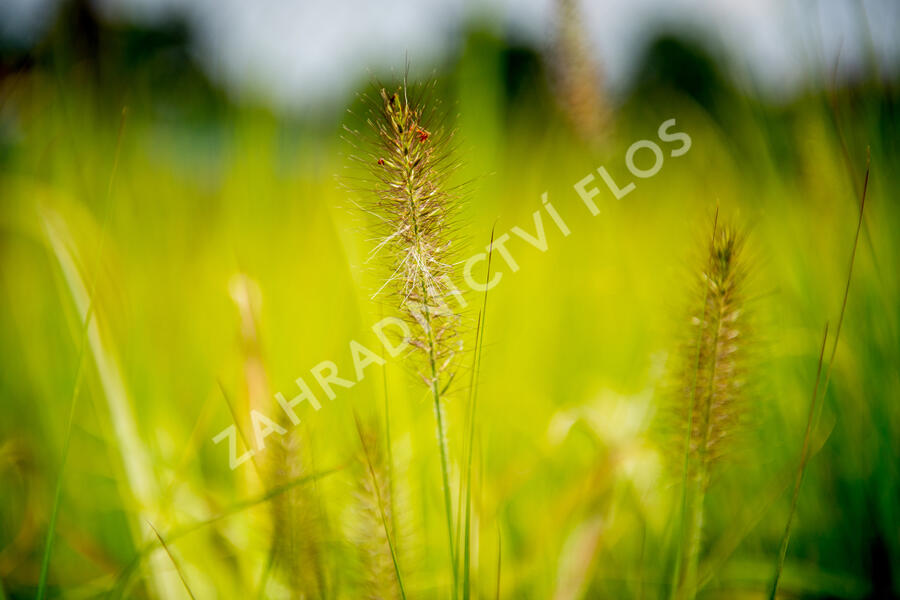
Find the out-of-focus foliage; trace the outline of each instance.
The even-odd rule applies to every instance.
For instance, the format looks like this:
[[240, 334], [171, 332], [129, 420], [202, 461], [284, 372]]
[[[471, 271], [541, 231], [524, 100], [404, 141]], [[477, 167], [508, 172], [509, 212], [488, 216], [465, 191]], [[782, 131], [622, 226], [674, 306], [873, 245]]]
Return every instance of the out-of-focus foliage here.
[[[900, 593], [900, 330], [897, 98], [893, 85], [868, 78], [851, 87], [816, 92], [775, 107], [739, 92], [700, 45], [665, 39], [649, 52], [633, 93], [612, 111], [602, 144], [590, 144], [561, 110], [540, 56], [482, 31], [470, 33], [437, 75], [437, 94], [457, 135], [460, 180], [470, 180], [460, 236], [474, 251], [488, 244], [491, 228], [531, 230], [544, 192], [572, 229], [567, 238], [548, 224], [545, 254], [515, 238], [507, 244], [522, 269], [515, 273], [495, 254], [502, 282], [489, 293], [476, 425], [472, 586], [478, 596], [493, 597], [500, 551], [500, 595], [508, 598], [666, 597], [671, 573], [680, 484], [656, 432], [670, 354], [676, 351], [681, 306], [692, 290], [697, 248], [704, 248], [715, 209], [744, 228], [760, 361], [747, 435], [710, 484], [699, 571], [703, 597], [760, 597], [771, 581], [805, 426], [822, 326], [840, 313], [866, 160], [871, 152], [870, 192], [841, 336], [799, 503], [780, 589], [798, 597], [887, 597]], [[352, 196], [337, 180], [350, 164], [340, 125], [360, 128], [362, 107], [351, 100], [313, 115], [276, 115], [259, 106], [232, 104], [194, 69], [178, 27], [164, 33], [105, 26], [75, 8], [33, 53], [4, 56], [0, 77], [0, 577], [6, 598], [34, 597], [83, 343], [83, 364], [49, 573], [51, 596], [81, 598], [127, 588], [127, 597], [183, 596], [172, 557], [197, 598], [290, 597], [291, 571], [315, 568], [316, 588], [324, 597], [357, 598], [366, 579], [360, 548], [360, 506], [360, 443], [352, 412], [380, 426], [371, 443], [384, 444], [385, 405], [390, 415], [391, 524], [408, 597], [445, 596], [450, 585], [432, 407], [411, 371], [398, 361], [367, 369], [364, 381], [314, 410], [301, 406], [302, 424], [288, 429], [304, 450], [290, 474], [338, 469], [303, 488], [303, 519], [317, 515], [315, 549], [305, 540], [296, 566], [272, 564], [273, 538], [285, 543], [269, 502], [240, 503], [267, 494], [261, 466], [250, 462], [231, 472], [226, 444], [211, 439], [236, 419], [247, 432], [254, 389], [297, 395], [296, 381], [322, 360], [333, 360], [344, 377], [353, 373], [349, 340], [378, 347], [369, 327], [391, 308], [369, 300], [381, 283], [366, 261], [370, 245]], [[659, 124], [670, 117], [693, 139], [691, 149], [646, 180], [631, 177], [623, 159], [632, 141], [656, 138]], [[464, 475], [467, 369], [446, 400], [453, 494]], [[636, 189], [619, 201], [601, 184], [598, 216], [591, 216], [572, 186], [602, 165], [618, 183], [634, 180]], [[167, 539], [171, 556], [154, 547], [139, 556], [148, 538], [147, 519]], [[248, 281], [249, 305], [232, 296], [240, 274]], [[82, 322], [91, 296], [93, 323], [85, 337]], [[482, 299], [472, 294], [472, 320]]]

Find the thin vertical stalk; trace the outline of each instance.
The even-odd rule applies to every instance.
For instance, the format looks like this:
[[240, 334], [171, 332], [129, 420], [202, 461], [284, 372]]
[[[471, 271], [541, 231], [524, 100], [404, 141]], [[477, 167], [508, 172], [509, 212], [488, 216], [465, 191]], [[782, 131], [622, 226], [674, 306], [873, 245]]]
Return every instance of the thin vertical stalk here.
[[117, 138], [113, 164], [107, 188], [104, 217], [101, 229], [96, 269], [91, 282], [86, 311], [80, 334], [80, 342], [75, 376], [62, 454], [58, 473], [54, 489], [54, 493], [41, 567], [36, 598], [42, 600], [45, 594], [56, 524], [61, 500], [62, 482], [71, 442], [72, 432], [78, 397], [82, 380], [85, 351], [88, 341], [88, 331], [93, 315], [97, 282], [99, 278], [100, 263], [105, 245], [112, 206], [111, 202], [113, 186], [118, 166], [122, 139], [128, 111], [123, 107]]
[[781, 540], [775, 573], [769, 598], [775, 600], [789, 541], [793, 518], [795, 513], [801, 485], [809, 455], [810, 440], [814, 417], [824, 354], [828, 333], [828, 324], [826, 323], [819, 355], [815, 381], [801, 453], [801, 457], [794, 486], [787, 523]]
[[492, 228], [490, 242], [488, 248], [486, 282], [482, 308], [476, 324], [475, 360], [470, 387], [468, 447], [466, 482], [465, 517], [463, 577], [463, 599], [468, 600], [470, 596], [470, 563], [471, 497], [472, 459], [474, 452], [474, 440], [475, 420], [477, 405], [477, 394], [478, 376], [480, 372], [481, 350], [483, 343], [483, 333], [485, 325], [488, 293], [487, 284], [490, 280], [490, 274], [494, 236], [494, 229]]
[[[382, 376], [384, 400], [385, 436], [388, 481], [389, 509], [392, 515], [396, 515], [394, 495], [394, 487], [393, 483], [394, 471], [394, 465], [391, 432], [388, 386], [387, 381], [387, 371], [386, 362], [382, 366]], [[391, 522], [392, 535], [397, 539], [397, 532], [396, 517]], [[384, 360], [384, 356], [382, 351], [382, 360]]]
[[454, 546], [452, 518], [452, 507], [449, 474], [448, 454], [443, 419], [443, 412], [437, 379], [431, 384], [436, 422], [436, 432], [440, 453], [444, 503], [448, 536], [453, 586], [453, 597], [458, 596], [458, 575], [456, 567], [456, 554]]
[[151, 529], [159, 541], [161, 546], [170, 559], [185, 589], [192, 600], [197, 600], [189, 585], [182, 569], [165, 540], [156, 528], [148, 521], [148, 525]]
[[[861, 195], [857, 226], [851, 252], [848, 270], [840, 312], [828, 364], [826, 370], [821, 394], [822, 402], [817, 404], [817, 388], [824, 354], [825, 342], [824, 338], [820, 355], [815, 386], [802, 450], [798, 473], [793, 492], [791, 506], [787, 523], [781, 542], [775, 575], [770, 593], [770, 599], [775, 599], [789, 541], [790, 532], [803, 477], [809, 456], [809, 439], [818, 422], [819, 412], [824, 401], [835, 357], [842, 325], [845, 314], [860, 235], [862, 228], [870, 170], [870, 157], [867, 155], [866, 171]], [[827, 324], [825, 335], [827, 339]]]
[[423, 298], [427, 301], [423, 303], [424, 307], [425, 330], [428, 337], [428, 359], [431, 376], [431, 387], [436, 424], [436, 432], [440, 455], [443, 495], [448, 538], [454, 598], [458, 597], [458, 577], [454, 539], [451, 492], [450, 487], [448, 453], [444, 422], [443, 408], [441, 402], [441, 392], [439, 386], [439, 378], [435, 345], [430, 309], [427, 300], [429, 296], [423, 280], [422, 285]]
[[841, 308], [835, 332], [835, 336], [826, 370], [822, 393], [823, 397], [827, 391], [833, 365], [846, 309], [852, 277], [853, 269], [861, 231], [864, 223], [864, 214], [870, 170], [870, 158], [867, 156], [866, 170], [859, 209], [857, 226], [850, 256], [847, 279], [845, 285]]

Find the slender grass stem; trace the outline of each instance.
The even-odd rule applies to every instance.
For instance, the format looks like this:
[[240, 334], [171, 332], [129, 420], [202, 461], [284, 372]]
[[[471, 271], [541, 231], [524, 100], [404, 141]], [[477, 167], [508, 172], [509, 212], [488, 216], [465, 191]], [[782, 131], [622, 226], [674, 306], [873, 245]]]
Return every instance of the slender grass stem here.
[[255, 598], [258, 600], [264, 600], [267, 586], [275, 563], [276, 548], [273, 544], [268, 553], [267, 559], [258, 583], [256, 586], [256, 591]]
[[[389, 509], [392, 515], [396, 515], [395, 507], [393, 477], [394, 477], [394, 464], [391, 434], [391, 427], [386, 362], [382, 366], [382, 377], [384, 400], [385, 435], [386, 455], [387, 464], [386, 466], [388, 483]], [[391, 525], [393, 538], [397, 541], [396, 519], [392, 519]], [[384, 360], [383, 352], [382, 354], [382, 360]]]
[[787, 523], [782, 537], [771, 590], [769, 596], [770, 600], [774, 600], [782, 572], [788, 546], [793, 518], [795, 513], [801, 485], [809, 455], [810, 442], [819, 384], [821, 376], [823, 358], [828, 335], [828, 324], [826, 323], [819, 355], [815, 381], [801, 453], [801, 457], [796, 476]]
[[53, 499], [42, 561], [36, 598], [41, 600], [45, 597], [47, 580], [57, 519], [60, 505], [63, 476], [71, 442], [73, 423], [82, 379], [85, 348], [87, 343], [86, 334], [93, 312], [93, 300], [84, 321], [81, 336], [82, 340], [78, 357], [74, 384], [70, 403], [70, 407], [62, 455], [60, 462], [59, 473], [56, 480]]
[[463, 568], [463, 599], [468, 600], [470, 596], [470, 570], [471, 505], [472, 458], [474, 453], [474, 435], [477, 404], [477, 393], [478, 377], [480, 372], [481, 352], [483, 341], [483, 334], [486, 318], [488, 290], [487, 284], [490, 280], [490, 275], [494, 229], [492, 228], [488, 252], [485, 290], [482, 307], [476, 323], [475, 362], [470, 383], [468, 448], [466, 482], [464, 541], [463, 551], [464, 555]]
[[99, 266], [106, 240], [106, 233], [110, 219], [112, 191], [119, 160], [121, 145], [128, 110], [122, 109], [113, 164], [107, 188], [106, 204], [97, 257], [97, 267], [91, 283], [87, 307], [80, 334], [80, 342], [75, 376], [70, 403], [70, 407], [59, 471], [54, 488], [54, 494], [43, 554], [36, 598], [41, 600], [45, 597], [47, 580], [61, 497], [63, 476], [71, 443], [72, 431], [83, 373], [85, 351], [88, 341], [88, 331], [94, 311], [97, 282], [99, 275]]
[[846, 309], [858, 245], [861, 231], [864, 221], [864, 211], [866, 200], [870, 169], [870, 159], [867, 155], [867, 163], [866, 170], [859, 209], [857, 226], [849, 262], [848, 273], [846, 282], [840, 311], [828, 364], [826, 370], [822, 393], [823, 399], [826, 394], [836, 353], [837, 347]]
[[[169, 532], [166, 537], [170, 543], [205, 527], [219, 522], [229, 517], [269, 501], [299, 486], [310, 484], [322, 478], [335, 473], [344, 468], [342, 466], [298, 477], [267, 490], [263, 493], [252, 498], [238, 502], [215, 515], [204, 520], [187, 525]], [[159, 540], [154, 540], [146, 543], [118, 575], [114, 584], [108, 595], [109, 598], [124, 598], [131, 578], [135, 570], [139, 567], [141, 560], [159, 547]]]
[[769, 598], [773, 600], [776, 596], [790, 537], [790, 532], [801, 485], [809, 457], [809, 442], [812, 431], [817, 427], [821, 409], [825, 399], [838, 344], [842, 325], [844, 319], [858, 244], [862, 228], [870, 170], [870, 156], [867, 156], [866, 171], [861, 194], [857, 226], [851, 252], [846, 283], [833, 343], [821, 393], [822, 402], [817, 403], [817, 391], [827, 335], [827, 324], [820, 354], [816, 380], [804, 440], [787, 523], [781, 542], [774, 576]]
[[707, 477], [706, 468], [700, 466], [701, 473], [694, 477], [690, 499], [691, 508], [690, 512], [691, 518], [686, 540], [687, 547], [685, 577], [681, 588], [680, 597], [692, 599], [696, 596], [697, 586], [697, 576], [700, 550], [702, 539], [704, 523], [704, 507], [706, 491]]
[[[465, 487], [461, 482], [457, 490], [457, 503], [455, 509], [454, 534], [454, 542], [457, 548], [462, 548], [462, 541], [461, 539], [464, 516], [462, 513], [464, 504], [464, 499], [463, 495], [465, 491]], [[462, 560], [462, 553], [461, 551], [456, 554], [457, 561]], [[456, 570], [461, 570], [461, 566], [458, 562], [455, 566]], [[464, 448], [464, 454], [468, 451]]]
[[462, 576], [463, 598], [467, 600], [470, 596], [470, 538], [471, 516], [471, 486], [472, 458], [474, 450], [474, 429], [476, 401], [475, 387], [477, 379], [477, 369], [480, 333], [482, 316], [480, 312], [476, 324], [476, 364], [473, 369], [470, 384], [469, 420], [468, 427], [469, 431], [468, 440], [465, 491], [464, 539], [462, 549], [463, 557], [463, 572]]
[[431, 376], [431, 387], [436, 423], [436, 433], [440, 455], [443, 495], [447, 529], [454, 598], [458, 597], [458, 575], [454, 537], [448, 455], [440, 388], [435, 343], [430, 309], [427, 302], [429, 295], [423, 280], [422, 285], [423, 297], [426, 301], [423, 308], [428, 345], [428, 359]]
[[453, 597], [458, 596], [458, 575], [456, 567], [456, 554], [454, 546], [452, 518], [452, 508], [449, 475], [448, 453], [446, 445], [446, 438], [444, 430], [443, 413], [438, 385], [436, 381], [432, 385], [432, 390], [436, 423], [436, 432], [440, 452], [443, 493], [446, 517], [453, 584]]
[[155, 527], [148, 520], [148, 524], [159, 541], [162, 547], [170, 559], [185, 589], [192, 600], [197, 600], [189, 585], [181, 567], [173, 554], [165, 540]]
[[[423, 301], [424, 327], [427, 337], [427, 350], [430, 373], [430, 379], [436, 423], [436, 432], [440, 455], [443, 493], [445, 510], [454, 598], [458, 597], [458, 576], [454, 538], [451, 492], [450, 487], [448, 454], [443, 415], [437, 358], [437, 352], [429, 301], [432, 297], [423, 278], [420, 283]], [[421, 243], [418, 222], [415, 216], [418, 210], [413, 205], [411, 210], [413, 227], [417, 248]], [[409, 197], [413, 199], [412, 181], [408, 178]]]

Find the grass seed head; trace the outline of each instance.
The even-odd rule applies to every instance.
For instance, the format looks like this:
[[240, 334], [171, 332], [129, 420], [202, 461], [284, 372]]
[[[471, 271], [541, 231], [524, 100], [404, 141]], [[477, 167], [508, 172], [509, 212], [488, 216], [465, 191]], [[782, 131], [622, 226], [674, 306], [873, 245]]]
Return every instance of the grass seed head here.
[[747, 403], [752, 338], [746, 303], [746, 285], [747, 273], [743, 257], [744, 237], [733, 226], [718, 226], [709, 243], [704, 266], [696, 277], [693, 306], [689, 312], [688, 326], [684, 330], [684, 339], [676, 356], [675, 383], [672, 401], [674, 422], [676, 464], [683, 460], [684, 440], [689, 440], [689, 463], [692, 472], [706, 471], [726, 455], [743, 426]]
[[383, 87], [372, 105], [368, 121], [372, 134], [361, 159], [369, 170], [368, 205], [362, 207], [375, 219], [376, 243], [370, 255], [385, 262], [388, 275], [376, 295], [391, 295], [413, 333], [408, 341], [419, 359], [419, 371], [429, 385], [437, 384], [441, 389], [451, 379], [462, 344], [460, 333], [461, 316], [458, 310], [456, 276], [460, 248], [457, 218], [461, 205], [459, 189], [450, 186], [448, 179], [455, 169], [451, 148], [452, 133], [442, 127], [440, 115], [421, 98], [411, 96], [411, 90], [404, 85], [391, 92]]

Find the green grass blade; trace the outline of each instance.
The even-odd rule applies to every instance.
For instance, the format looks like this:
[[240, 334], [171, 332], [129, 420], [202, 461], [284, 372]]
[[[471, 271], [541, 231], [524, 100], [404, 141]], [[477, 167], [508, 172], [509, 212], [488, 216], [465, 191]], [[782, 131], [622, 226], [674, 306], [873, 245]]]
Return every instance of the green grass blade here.
[[774, 600], [783, 568], [793, 519], [795, 513], [801, 485], [808, 459], [810, 440], [813, 423], [825, 349], [828, 335], [828, 324], [826, 323], [819, 355], [815, 381], [812, 396], [799, 464], [796, 476], [787, 523], [782, 538], [776, 565], [775, 573], [769, 598]]
[[73, 424], [76, 411], [78, 396], [82, 379], [85, 350], [87, 343], [87, 335], [94, 309], [94, 301], [100, 269], [100, 263], [106, 239], [106, 233], [110, 219], [112, 191], [119, 160], [122, 138], [126, 122], [127, 110], [123, 108], [119, 128], [113, 164], [108, 184], [103, 224], [101, 228], [96, 264], [88, 298], [88, 305], [80, 333], [80, 339], [75, 378], [69, 403], [70, 407], [59, 470], [54, 487], [54, 494], [42, 559], [36, 598], [41, 600], [45, 597], [47, 580], [56, 524], [61, 498], [62, 482], [71, 442]]
[[256, 588], [257, 590], [255, 596], [258, 600], [264, 600], [266, 590], [275, 562], [276, 546], [272, 545], [268, 553], [267, 561]]
[[[394, 492], [393, 480], [394, 474], [394, 466], [392, 442], [388, 386], [387, 379], [387, 364], [384, 353], [384, 349], [382, 346], [381, 357], [384, 362], [382, 365], [382, 378], [384, 402], [385, 435], [387, 470], [389, 505], [388, 507], [392, 515], [396, 516]], [[392, 534], [396, 542], [397, 539], [397, 519], [393, 518], [391, 524]]]
[[852, 276], [861, 230], [864, 223], [864, 214], [870, 170], [870, 158], [867, 156], [867, 163], [863, 187], [862, 189], [857, 226], [849, 262], [848, 273], [834, 339], [825, 376], [822, 392], [823, 400], [827, 390], [835, 357], [846, 309]]
[[[255, 497], [236, 503], [213, 517], [184, 526], [171, 532], [166, 536], [169, 542], [173, 542], [182, 537], [234, 515], [264, 503], [296, 487], [311, 483], [341, 470], [343, 466], [338, 467], [302, 476], [275, 487]], [[109, 594], [110, 598], [121, 598], [132, 574], [137, 568], [143, 558], [158, 547], [158, 541], [153, 541], [145, 544], [118, 576]]]
[[147, 523], [153, 531], [159, 542], [166, 553], [169, 557], [185, 588], [188, 594], [192, 600], [196, 600], [196, 597], [188, 584], [185, 576], [178, 562], [175, 558], [164, 539], [155, 527], [148, 521]]
[[[463, 598], [466, 600], [470, 599], [471, 525], [471, 494], [472, 462], [474, 451], [474, 437], [477, 403], [477, 395], [478, 377], [480, 372], [481, 354], [483, 342], [483, 334], [486, 316], [488, 292], [487, 287], [483, 299], [482, 307], [476, 323], [475, 364], [471, 375], [469, 401], [469, 422], [466, 476], [464, 543], [463, 548], [464, 555], [463, 564]], [[492, 227], [490, 242], [488, 248], [487, 268], [485, 280], [485, 286], [490, 280], [490, 274], [493, 244], [495, 232]]]
[[[221, 379], [217, 378], [217, 383], [221, 393], [225, 401], [230, 413], [239, 437], [246, 448], [252, 448], [250, 444], [233, 403], [222, 382]], [[260, 480], [266, 486], [266, 477], [259, 465], [255, 454], [253, 454], [250, 461]]]
[[[443, 420], [443, 409], [441, 405], [441, 398], [436, 379], [432, 384], [432, 391], [436, 423], [436, 432], [440, 455], [443, 495], [449, 546], [451, 571], [453, 586], [453, 598], [457, 597], [459, 581], [456, 566], [456, 552], [454, 546], [454, 531], [452, 521], [452, 505], [450, 493], [448, 453], [445, 430]], [[435, 376], [433, 367], [433, 377]]]
[[36, 596], [37, 600], [41, 600], [45, 597], [47, 580], [53, 544], [54, 536], [61, 498], [62, 482], [71, 442], [73, 424], [82, 377], [83, 367], [84, 348], [86, 344], [86, 331], [93, 312], [89, 310], [82, 328], [82, 342], [79, 351], [78, 359], [70, 404], [69, 414], [59, 470], [55, 483], [54, 494], [42, 560], [37, 592]]
[[[770, 599], [775, 599], [789, 540], [791, 526], [802, 481], [808, 459], [808, 447], [811, 429], [815, 429], [818, 422], [821, 406], [824, 402], [838, 345], [841, 329], [845, 314], [860, 235], [864, 220], [864, 214], [870, 170], [870, 157], [867, 155], [866, 171], [860, 199], [858, 221], [851, 252], [848, 270], [841, 307], [831, 351], [822, 387], [822, 401], [817, 412], [816, 391], [815, 387], [801, 455], [801, 459], [795, 484], [787, 525], [781, 541], [774, 579], [770, 593]], [[819, 372], [824, 355], [825, 341], [824, 338], [819, 361]], [[818, 387], [819, 373], [817, 372], [816, 388]]]
[[[792, 466], [772, 477], [765, 493], [747, 506], [733, 521], [736, 525], [730, 529], [727, 535], [723, 537], [716, 543], [698, 576], [698, 585], [701, 589], [712, 581], [716, 574], [721, 572], [730, 558], [739, 547], [741, 543], [770, 512], [771, 508], [783, 495], [790, 487], [795, 475], [795, 467]], [[812, 439], [809, 454], [809, 459], [817, 455], [825, 445], [830, 436], [831, 431]]]
[[[429, 309], [427, 303], [423, 307], [426, 324], [425, 329], [428, 336], [428, 354], [431, 376], [430, 390], [432, 395], [436, 427], [436, 435], [440, 456], [440, 461], [444, 507], [452, 581], [452, 597], [457, 598], [459, 584], [454, 536], [453, 517], [449, 472], [448, 452], [442, 403], [442, 392], [439, 388], [438, 371], [433, 334], [433, 328]], [[428, 290], [423, 286], [422, 292], [425, 299], [429, 297]]]
[[[456, 523], [455, 540], [458, 548], [462, 545], [460, 539], [464, 518], [466, 521], [466, 526], [468, 526], [468, 517], [462, 514], [464, 502], [468, 505], [469, 498], [468, 494], [464, 499], [463, 495], [469, 484], [469, 479], [467, 475], [466, 484], [459, 486], [458, 495], [458, 500], [456, 514]], [[476, 379], [476, 364], [473, 364], [470, 376], [469, 389], [469, 394], [467, 403], [468, 415], [467, 431], [470, 433], [467, 442], [471, 444], [471, 432], [473, 415], [472, 408], [472, 392]], [[479, 312], [476, 323], [476, 331], [475, 354], [474, 359], [477, 360], [478, 344], [478, 338], [482, 314]], [[471, 463], [471, 448], [467, 448], [467, 463]], [[457, 570], [460, 566], [457, 562], [456, 566]], [[458, 554], [457, 561], [462, 557]]]

